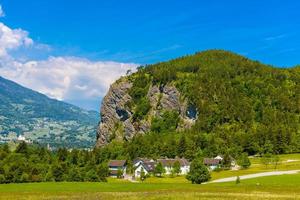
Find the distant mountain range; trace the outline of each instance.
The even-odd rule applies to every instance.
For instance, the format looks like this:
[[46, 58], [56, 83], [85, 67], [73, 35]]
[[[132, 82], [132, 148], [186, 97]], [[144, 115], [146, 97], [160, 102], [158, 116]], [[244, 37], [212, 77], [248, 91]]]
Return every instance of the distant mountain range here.
[[93, 146], [95, 141], [96, 131], [97, 124], [99, 120], [99, 114], [95, 111], [88, 111], [64, 102], [49, 98], [45, 95], [24, 87], [16, 83], [6, 79], [0, 76], [0, 142], [10, 141], [16, 139], [19, 135], [23, 135], [26, 138], [42, 144], [49, 144], [54, 147], [61, 146], [70, 147], [68, 148], [79, 147], [84, 148]]

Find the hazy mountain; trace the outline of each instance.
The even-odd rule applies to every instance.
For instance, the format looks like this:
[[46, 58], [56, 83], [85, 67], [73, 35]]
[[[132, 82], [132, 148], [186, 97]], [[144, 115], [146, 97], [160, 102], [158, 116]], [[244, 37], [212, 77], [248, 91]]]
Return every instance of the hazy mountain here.
[[94, 111], [88, 111], [64, 102], [49, 98], [45, 95], [24, 87], [16, 83], [1, 77], [0, 78], [0, 140], [2, 141], [16, 138], [20, 134], [25, 136], [27, 139], [31, 139], [40, 143], [50, 143], [51, 146], [58, 146], [62, 145], [70, 147], [89, 147], [94, 145], [96, 128], [99, 118], [99, 114]]

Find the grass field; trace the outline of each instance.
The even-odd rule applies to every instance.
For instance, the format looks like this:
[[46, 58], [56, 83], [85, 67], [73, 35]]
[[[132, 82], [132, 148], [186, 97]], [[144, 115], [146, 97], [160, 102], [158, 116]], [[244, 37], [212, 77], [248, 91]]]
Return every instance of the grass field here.
[[236, 185], [234, 182], [218, 184], [195, 185], [188, 183], [132, 183], [123, 181], [119, 182], [115, 181], [106, 183], [71, 183], [67, 182], [57, 183], [52, 182], [46, 183], [12, 184], [0, 185], [0, 199], [74, 199], [146, 199], [204, 199], [277, 199], [300, 199], [300, 174], [294, 175], [285, 175], [259, 178], [246, 180], [242, 180], [240, 184]]
[[[15, 199], [30, 199], [34, 200], [43, 199], [122, 199], [198, 199], [239, 199], [244, 200], [253, 199], [300, 199], [300, 174], [286, 175], [263, 177], [253, 179], [243, 180], [238, 185], [234, 182], [222, 183], [213, 183], [201, 185], [194, 185], [188, 182], [184, 177], [168, 178], [148, 178], [144, 183], [132, 183], [124, 180], [112, 179], [108, 179], [108, 183], [90, 183], [86, 182], [82, 183], [78, 182], [77, 183], [63, 182], [57, 183], [53, 182], [43, 183], [11, 184], [0, 185], [0, 199], [6, 200]], [[249, 170], [230, 171], [214, 172], [212, 175], [214, 179], [222, 177], [234, 176], [243, 174], [256, 173], [264, 171], [271, 171], [275, 169], [270, 166], [267, 170], [266, 167], [260, 164], [257, 158], [252, 159], [253, 166]], [[300, 154], [294, 154], [292, 155], [285, 155], [281, 156], [282, 163], [278, 168], [282, 170], [300, 169]], [[288, 159], [293, 161], [287, 163]]]
[[287, 154], [283, 155], [280, 155], [280, 160], [278, 165], [275, 170], [275, 165], [269, 165], [266, 167], [265, 165], [261, 164], [261, 158], [258, 157], [250, 158], [252, 164], [249, 169], [243, 170], [235, 170], [237, 171], [231, 170], [227, 170], [219, 172], [212, 172], [212, 180], [229, 177], [234, 176], [239, 176], [249, 174], [265, 172], [279, 170], [293, 170], [300, 169], [300, 154]]

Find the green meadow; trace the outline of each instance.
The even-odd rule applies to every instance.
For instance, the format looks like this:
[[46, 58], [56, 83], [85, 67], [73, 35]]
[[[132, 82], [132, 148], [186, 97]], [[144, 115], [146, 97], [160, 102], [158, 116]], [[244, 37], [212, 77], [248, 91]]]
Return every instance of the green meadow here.
[[63, 182], [57, 183], [53, 182], [43, 183], [13, 184], [0, 185], [0, 199], [121, 199], [180, 199], [263, 199], [300, 199], [300, 174], [294, 175], [286, 175], [263, 177], [254, 179], [242, 180], [240, 184], [236, 184], [235, 182], [212, 184], [195, 185], [193, 184], [176, 182], [178, 178], [173, 178], [174, 182], [158, 183], [160, 182], [152, 183], [133, 183], [122, 181], [110, 181], [106, 183], [91, 183], [87, 182], [83, 183], [73, 182]]
[[[80, 182], [57, 182], [35, 183], [9, 184], [0, 185], [0, 199], [30, 199], [34, 200], [43, 199], [118, 199], [208, 199], [239, 199], [244, 200], [253, 199], [300, 199], [300, 174], [294, 174], [292, 175], [283, 175], [263, 177], [244, 180], [243, 179], [239, 185], [234, 182], [220, 183], [211, 183], [199, 185], [191, 184], [182, 176], [173, 178], [169, 177], [165, 177], [161, 178], [151, 177], [142, 182], [133, 183], [125, 180], [119, 179], [108, 178], [108, 182], [104, 183]], [[273, 165], [266, 166], [260, 163], [260, 158], [251, 158], [252, 166], [246, 170], [212, 172], [212, 180], [233, 176], [279, 170], [287, 170], [300, 169], [300, 154], [280, 155], [280, 162], [276, 170]]]

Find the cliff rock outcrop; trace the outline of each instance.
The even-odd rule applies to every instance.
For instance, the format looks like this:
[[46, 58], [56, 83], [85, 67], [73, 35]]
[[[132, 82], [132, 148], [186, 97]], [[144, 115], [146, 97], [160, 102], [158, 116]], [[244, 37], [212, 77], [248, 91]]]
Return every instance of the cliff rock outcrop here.
[[113, 84], [111, 86], [107, 94], [104, 98], [101, 107], [101, 119], [97, 131], [97, 142], [96, 146], [103, 146], [114, 139], [123, 140], [130, 140], [135, 134], [143, 134], [149, 132], [151, 127], [151, 119], [156, 116], [160, 116], [164, 110], [173, 110], [178, 112], [181, 122], [177, 129], [189, 127], [193, 124], [193, 119], [189, 118], [187, 111], [188, 107], [186, 102], [181, 100], [182, 99], [180, 94], [176, 87], [170, 84], [163, 86], [154, 85], [150, 86], [146, 97], [149, 101], [151, 108], [146, 118], [138, 122], [134, 121], [132, 117], [135, 110], [128, 105], [132, 99], [128, 92], [132, 86], [132, 83], [124, 77]]

